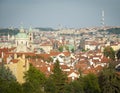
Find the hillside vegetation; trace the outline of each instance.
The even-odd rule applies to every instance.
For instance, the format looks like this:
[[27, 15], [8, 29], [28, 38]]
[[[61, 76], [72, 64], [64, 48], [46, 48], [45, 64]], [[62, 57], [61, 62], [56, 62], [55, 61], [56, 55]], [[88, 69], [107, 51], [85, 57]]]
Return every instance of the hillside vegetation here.
[[0, 29], [0, 36], [4, 35], [8, 35], [8, 33], [11, 35], [15, 35], [20, 31], [17, 29], [9, 29], [5, 28], [7, 29]]

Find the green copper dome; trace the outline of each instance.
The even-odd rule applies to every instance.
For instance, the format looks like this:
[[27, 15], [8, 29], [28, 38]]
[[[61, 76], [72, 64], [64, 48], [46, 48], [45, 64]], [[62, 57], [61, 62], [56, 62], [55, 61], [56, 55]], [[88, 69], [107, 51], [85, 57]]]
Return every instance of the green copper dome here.
[[74, 49], [74, 45], [68, 45], [69, 50], [72, 51], [70, 50]]
[[16, 38], [28, 38], [28, 35], [25, 33], [18, 33], [16, 36]]

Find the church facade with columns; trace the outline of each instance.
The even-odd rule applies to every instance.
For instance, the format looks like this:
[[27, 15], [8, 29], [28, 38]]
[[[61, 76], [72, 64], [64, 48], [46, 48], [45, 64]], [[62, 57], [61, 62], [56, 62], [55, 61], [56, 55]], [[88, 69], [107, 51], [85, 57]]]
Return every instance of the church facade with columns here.
[[32, 30], [30, 27], [29, 31], [30, 30], [28, 34], [24, 32], [26, 31], [22, 28], [24, 27], [21, 27], [20, 32], [15, 36], [15, 40], [16, 52], [28, 52], [32, 51], [32, 47], [33, 37]]

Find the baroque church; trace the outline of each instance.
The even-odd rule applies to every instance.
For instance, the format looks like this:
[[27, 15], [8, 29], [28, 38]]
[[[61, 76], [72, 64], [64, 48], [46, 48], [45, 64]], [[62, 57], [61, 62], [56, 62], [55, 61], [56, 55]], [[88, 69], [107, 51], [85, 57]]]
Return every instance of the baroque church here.
[[28, 34], [24, 32], [26, 31], [22, 28], [24, 27], [21, 27], [20, 31], [15, 37], [15, 44], [16, 48], [15, 51], [18, 52], [32, 52], [33, 50], [33, 46], [32, 45], [33, 41], [33, 37], [32, 28], [30, 27]]

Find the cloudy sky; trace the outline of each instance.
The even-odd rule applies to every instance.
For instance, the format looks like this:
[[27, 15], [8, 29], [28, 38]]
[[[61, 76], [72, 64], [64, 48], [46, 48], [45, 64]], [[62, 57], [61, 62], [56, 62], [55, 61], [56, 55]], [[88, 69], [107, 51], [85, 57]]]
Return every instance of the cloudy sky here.
[[120, 0], [0, 0], [0, 27], [9, 27], [11, 26], [16, 27], [20, 27], [22, 22], [22, 25], [26, 28], [31, 27], [29, 26], [36, 27], [49, 27], [58, 28], [60, 24], [62, 27], [75, 28], [90, 27], [97, 26], [101, 26], [101, 11], [104, 10], [105, 12], [105, 24], [111, 26], [120, 26]]

